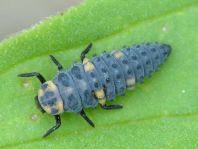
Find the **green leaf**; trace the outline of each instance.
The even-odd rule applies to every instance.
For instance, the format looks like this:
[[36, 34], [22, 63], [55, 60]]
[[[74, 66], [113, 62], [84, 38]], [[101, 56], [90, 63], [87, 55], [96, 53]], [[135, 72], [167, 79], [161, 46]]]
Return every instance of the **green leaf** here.
[[[198, 4], [197, 0], [175, 0], [174, 2], [170, 0], [156, 1], [157, 0], [143, 1], [127, 0], [123, 1], [119, 0], [87, 0], [81, 5], [66, 12], [62, 15], [53, 16], [38, 25], [15, 35], [4, 41], [0, 44], [0, 91], [1, 95], [0, 106], [0, 124], [1, 128], [0, 139], [0, 147], [32, 148], [122, 148], [197, 148], [198, 132], [198, 87], [197, 76], [198, 46], [197, 42], [198, 38]], [[39, 86], [38, 81], [34, 78], [29, 78], [25, 79], [17, 78], [17, 74], [25, 72], [38, 71], [44, 74], [46, 78], [51, 79], [57, 72], [56, 68], [49, 59], [48, 55], [53, 54], [64, 64], [65, 68], [69, 68], [75, 60], [79, 60], [79, 55], [82, 50], [88, 43], [93, 42], [94, 47], [89, 56], [95, 53], [99, 54], [104, 50], [110, 51], [115, 48], [118, 49], [124, 46], [130, 46], [136, 43], [157, 41], [170, 44], [173, 49], [172, 53], [167, 62], [162, 65], [161, 69], [150, 78], [145, 80], [145, 83], [137, 86], [135, 90], [131, 91], [127, 91], [125, 97], [117, 97], [115, 103], [123, 104], [124, 110], [104, 111], [99, 108], [86, 110], [89, 117], [93, 120], [96, 125], [95, 129], [91, 128], [87, 123], [76, 114], [70, 113], [66, 113], [62, 115], [62, 127], [46, 139], [41, 138], [47, 129], [54, 125], [54, 119], [49, 115], [40, 113], [36, 107], [33, 98], [37, 93]]]

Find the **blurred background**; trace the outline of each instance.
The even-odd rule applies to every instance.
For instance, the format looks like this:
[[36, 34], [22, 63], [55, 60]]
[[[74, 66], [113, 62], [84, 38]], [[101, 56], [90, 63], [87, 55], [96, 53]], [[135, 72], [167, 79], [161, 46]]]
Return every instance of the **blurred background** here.
[[70, 7], [78, 4], [83, 1], [81, 0], [0, 0], [0, 41], [3, 39], [8, 37], [14, 33], [15, 33], [31, 26], [31, 25], [35, 24], [49, 16], [50, 16], [69, 8]]

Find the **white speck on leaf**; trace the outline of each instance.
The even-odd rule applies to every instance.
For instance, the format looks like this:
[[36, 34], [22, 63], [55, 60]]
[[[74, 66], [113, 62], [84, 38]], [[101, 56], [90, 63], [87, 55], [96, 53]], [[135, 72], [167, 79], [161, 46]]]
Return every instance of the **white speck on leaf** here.
[[167, 25], [164, 25], [162, 28], [163, 33], [164, 32], [168, 32], [169, 30]]
[[183, 89], [182, 92], [184, 95], [186, 92], [186, 90]]
[[31, 118], [33, 121], [37, 121], [38, 119], [38, 115], [37, 114], [33, 114]]
[[24, 82], [23, 85], [23, 87], [28, 88], [30, 87], [30, 83], [28, 82]]

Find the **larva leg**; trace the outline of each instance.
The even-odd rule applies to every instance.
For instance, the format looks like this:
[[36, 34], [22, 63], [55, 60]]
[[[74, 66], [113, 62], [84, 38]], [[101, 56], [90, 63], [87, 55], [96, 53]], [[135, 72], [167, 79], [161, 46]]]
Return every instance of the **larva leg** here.
[[36, 76], [39, 80], [41, 83], [47, 82], [45, 81], [47, 80], [43, 77], [44, 76], [37, 72], [30, 72], [32, 73], [27, 73], [19, 74], [18, 77], [32, 77]]
[[50, 55], [50, 57], [51, 59], [58, 68], [59, 71], [63, 69], [63, 67], [57, 59], [52, 55]]
[[54, 116], [56, 121], [56, 125], [49, 129], [43, 136], [43, 137], [47, 137], [47, 136], [56, 130], [61, 126], [61, 120], [60, 115], [56, 115]]
[[80, 113], [80, 114], [84, 120], [85, 120], [93, 127], [95, 127], [94, 123], [88, 118], [84, 110], [82, 109]]
[[82, 52], [80, 57], [82, 62], [83, 62], [83, 61], [86, 56], [86, 55], [90, 50], [92, 46], [92, 43], [90, 43]]
[[[106, 110], [119, 109], [123, 108], [123, 106], [121, 105], [106, 105], [106, 102], [105, 104], [106, 101], [104, 103], [100, 103], [101, 108], [102, 108]], [[106, 96], [106, 86], [103, 86], [105, 94]]]
[[119, 109], [123, 108], [123, 106], [121, 105], [108, 105], [104, 104], [106, 105], [101, 105], [102, 108], [106, 110]]

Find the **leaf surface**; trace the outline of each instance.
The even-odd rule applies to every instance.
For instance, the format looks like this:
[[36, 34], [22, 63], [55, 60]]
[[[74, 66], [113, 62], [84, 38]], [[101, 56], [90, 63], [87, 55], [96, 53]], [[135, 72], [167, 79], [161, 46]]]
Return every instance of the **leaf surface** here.
[[[33, 27], [15, 35], [5, 40], [0, 43], [0, 91], [1, 95], [0, 106], [0, 123], [1, 127], [0, 140], [0, 147], [31, 148], [40, 148], [44, 147], [53, 148], [127, 148], [197, 148], [198, 132], [198, 83], [197, 79], [198, 73], [196, 66], [198, 59], [198, 33], [198, 4], [197, 0], [175, 0], [174, 3], [170, 0], [158, 1], [153, 0], [147, 1], [142, 1], [128, 0], [124, 1], [114, 0], [87, 0], [81, 5], [66, 12], [62, 15], [53, 16]], [[155, 41], [171, 44], [173, 49], [172, 53], [168, 60], [164, 63], [159, 71], [153, 74], [151, 78], [145, 80], [145, 83], [137, 86], [135, 90], [126, 92], [126, 96], [122, 97], [117, 97], [115, 103], [124, 105], [124, 110], [105, 111], [98, 108], [94, 109], [87, 109], [86, 112], [96, 125], [95, 129], [91, 128], [76, 114], [68, 113], [62, 114], [62, 124], [61, 128], [46, 139], [41, 138], [42, 134], [54, 124], [54, 119], [49, 115], [40, 113], [34, 104], [34, 98], [40, 85], [35, 78], [29, 78], [25, 79], [17, 78], [17, 74], [25, 72], [38, 71], [42, 73], [47, 79], [52, 79], [57, 72], [56, 68], [49, 58], [49, 54], [55, 55], [61, 62], [65, 68], [69, 68], [73, 62], [79, 60], [79, 55], [82, 50], [88, 43], [92, 42], [94, 46], [92, 51], [90, 52], [89, 57], [94, 53], [100, 54], [104, 50], [109, 51], [138, 43]]]

